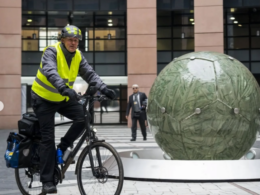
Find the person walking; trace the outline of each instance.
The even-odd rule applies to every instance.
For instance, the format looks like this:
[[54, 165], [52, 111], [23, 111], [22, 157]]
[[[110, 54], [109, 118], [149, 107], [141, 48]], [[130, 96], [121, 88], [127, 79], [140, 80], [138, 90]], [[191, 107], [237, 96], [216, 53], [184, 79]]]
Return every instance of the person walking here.
[[146, 118], [146, 114], [145, 107], [143, 104], [144, 100], [145, 102], [147, 98], [146, 94], [139, 91], [139, 87], [136, 83], [132, 86], [133, 90], [133, 94], [129, 96], [129, 100], [127, 105], [126, 116], [127, 121], [128, 119], [130, 109], [132, 109], [131, 113], [132, 125], [131, 129], [132, 133], [132, 139], [129, 141], [136, 141], [137, 122], [138, 120], [140, 125], [140, 126], [143, 137], [143, 140], [147, 140], [146, 126], [145, 124]]

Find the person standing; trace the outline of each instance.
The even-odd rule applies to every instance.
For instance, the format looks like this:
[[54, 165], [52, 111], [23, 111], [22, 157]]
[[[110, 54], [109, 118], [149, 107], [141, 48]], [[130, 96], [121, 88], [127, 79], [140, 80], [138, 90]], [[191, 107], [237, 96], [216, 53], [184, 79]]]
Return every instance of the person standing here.
[[132, 86], [133, 90], [133, 94], [129, 96], [129, 100], [127, 106], [126, 115], [126, 119], [128, 119], [130, 109], [132, 109], [131, 113], [132, 125], [131, 129], [132, 131], [132, 139], [129, 141], [136, 141], [137, 122], [138, 120], [140, 125], [140, 126], [143, 137], [143, 140], [147, 140], [146, 125], [145, 126], [146, 114], [145, 107], [142, 103], [147, 99], [147, 97], [145, 93], [139, 92], [139, 87], [136, 83]]

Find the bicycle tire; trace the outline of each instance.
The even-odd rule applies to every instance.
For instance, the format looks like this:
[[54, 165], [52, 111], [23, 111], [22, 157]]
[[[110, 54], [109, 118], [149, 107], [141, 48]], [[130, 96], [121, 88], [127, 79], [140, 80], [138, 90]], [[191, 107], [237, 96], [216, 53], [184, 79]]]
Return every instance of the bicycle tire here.
[[[120, 195], [123, 186], [124, 176], [123, 165], [120, 157], [117, 152], [110, 144], [103, 142], [95, 142], [91, 147], [95, 169], [96, 168], [102, 169], [102, 174], [103, 178], [98, 178], [93, 175], [89, 160], [89, 152], [90, 146], [85, 147], [80, 156], [77, 168], [77, 179], [79, 190], [82, 195]], [[98, 167], [98, 162], [94, 161], [97, 160], [96, 153], [98, 147], [101, 154], [102, 168]], [[89, 176], [89, 179], [83, 179], [83, 175]], [[111, 153], [111, 156], [107, 157], [108, 152]], [[113, 168], [110, 173], [108, 168]], [[87, 189], [84, 188], [84, 183], [86, 182], [85, 186]], [[83, 167], [84, 164], [84, 169]]]
[[[34, 178], [34, 183], [32, 184], [32, 188], [29, 188], [28, 185], [31, 180], [26, 174], [22, 176], [22, 172], [26, 173], [27, 170], [28, 172], [28, 168], [16, 168], [15, 171], [15, 177], [17, 185], [20, 191], [23, 195], [39, 195], [41, 193], [42, 189], [42, 188], [39, 175], [38, 173], [34, 174], [33, 173], [33, 177], [38, 177], [38, 179], [36, 182]], [[23, 177], [23, 182], [22, 180]], [[27, 189], [26, 187], [27, 185]]]

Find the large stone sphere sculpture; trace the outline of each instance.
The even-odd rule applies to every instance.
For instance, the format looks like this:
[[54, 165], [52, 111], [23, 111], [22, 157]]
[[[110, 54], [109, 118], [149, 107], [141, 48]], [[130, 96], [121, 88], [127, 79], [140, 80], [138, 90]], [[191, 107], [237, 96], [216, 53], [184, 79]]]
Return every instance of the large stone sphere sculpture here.
[[193, 52], [175, 59], [166, 66], [157, 77], [150, 91], [148, 102], [147, 114], [149, 126], [154, 136], [156, 141], [161, 148], [171, 159], [186, 160], [218, 160], [239, 159], [248, 151], [255, 141], [259, 130], [259, 124], [260, 92], [258, 84], [253, 76], [247, 68], [237, 60], [229, 56], [223, 54], [211, 52]]

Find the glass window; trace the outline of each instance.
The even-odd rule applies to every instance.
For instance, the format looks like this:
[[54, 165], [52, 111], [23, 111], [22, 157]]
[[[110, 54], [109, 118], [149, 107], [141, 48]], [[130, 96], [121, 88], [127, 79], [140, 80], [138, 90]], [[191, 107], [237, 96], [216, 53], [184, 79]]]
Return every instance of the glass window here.
[[194, 50], [194, 39], [174, 39], [173, 42], [173, 50]]
[[22, 10], [46, 10], [46, 1], [48, 0], [36, 0], [38, 1], [32, 0], [22, 0]]
[[173, 58], [177, 58], [185, 54], [192, 52], [193, 50], [189, 51], [174, 51], [173, 54]]
[[251, 36], [260, 36], [260, 22], [259, 20], [259, 24], [252, 24], [250, 25], [251, 31]]
[[108, 36], [110, 33], [111, 39], [124, 38], [125, 38], [125, 33], [126, 35], [125, 28], [95, 28], [95, 38], [98, 39], [108, 39]]
[[95, 53], [95, 62], [98, 63], [125, 63], [126, 59], [125, 58], [125, 52], [99, 52]]
[[46, 16], [44, 15], [23, 15], [22, 18], [22, 26], [46, 26]]
[[48, 10], [72, 10], [72, 0], [48, 0]]
[[36, 76], [36, 74], [39, 68], [39, 64], [35, 65], [22, 65], [22, 76]]
[[171, 38], [171, 33], [172, 35], [171, 28], [172, 27], [158, 27], [157, 30], [157, 38]]
[[260, 6], [260, 1], [258, 0], [243, 0], [243, 6]]
[[182, 27], [175, 26], [173, 29], [173, 37], [176, 38], [185, 38], [194, 37], [194, 26], [180, 26]]
[[61, 33], [62, 28], [48, 28], [47, 37], [47, 47], [48, 45], [52, 45], [56, 43], [57, 43], [59, 34]]
[[83, 55], [90, 65], [91, 64], [93, 63], [93, 52], [82, 52]]
[[173, 14], [173, 23], [177, 25], [191, 25], [194, 21], [194, 16], [192, 15], [179, 15], [175, 14], [174, 16]]
[[228, 36], [248, 36], [249, 34], [249, 26], [244, 24], [243, 25], [239, 24], [240, 25], [229, 25], [227, 26]]
[[254, 61], [260, 61], [260, 50], [251, 50], [251, 60]]
[[254, 7], [253, 12], [251, 15], [251, 22], [254, 23], [260, 23], [260, 10], [255, 8]]
[[242, 14], [230, 13], [229, 15], [228, 13], [227, 19], [227, 23], [230, 24], [239, 24], [248, 23], [249, 21], [249, 15], [247, 14]]
[[171, 56], [171, 52], [157, 52], [157, 59], [158, 63], [164, 63], [167, 62], [165, 63], [172, 61]]
[[118, 10], [119, 6], [118, 0], [100, 0], [100, 10]]
[[74, 10], [99, 10], [99, 1], [95, 0], [74, 0]]
[[95, 71], [96, 71], [98, 75], [103, 76], [124, 76], [125, 74], [125, 65], [121, 64], [123, 65], [95, 65]]
[[192, 0], [172, 0], [172, 9], [189, 9], [194, 7], [194, 1]]
[[164, 68], [165, 68], [167, 64], [158, 64], [157, 67], [157, 74], [159, 74], [163, 69]]
[[157, 17], [157, 26], [171, 26], [172, 21], [171, 16], [168, 16], [164, 17]]
[[248, 37], [244, 38], [245, 37], [241, 37], [237, 38], [228, 38], [228, 48], [231, 49], [245, 49], [249, 48], [249, 39]]
[[125, 49], [125, 40], [97, 40], [97, 38], [94, 42], [94, 50], [97, 51], [124, 51]]
[[252, 73], [260, 73], [260, 62], [252, 62], [251, 65], [251, 69]]
[[33, 63], [40, 64], [41, 59], [42, 55], [42, 52], [40, 51], [38, 52], [22, 52], [22, 63]]
[[260, 37], [251, 37], [251, 48], [260, 48]]
[[96, 26], [125, 26], [125, 17], [123, 16], [96, 16], [95, 23]]
[[157, 9], [161, 9], [166, 10], [168, 9], [169, 11], [172, 7], [172, 0], [157, 0]]
[[163, 50], [172, 50], [171, 44], [172, 46], [171, 41], [171, 39], [157, 39], [157, 50], [160, 50], [158, 51]]
[[93, 26], [93, 13], [91, 12], [82, 12], [76, 11], [78, 12], [73, 12], [73, 25], [77, 26], [78, 27], [89, 27]]
[[119, 9], [122, 10], [126, 10], [126, 0], [119, 0]]
[[224, 0], [223, 3], [224, 3], [224, 7], [240, 7], [241, 6], [242, 8], [242, 0]]
[[53, 27], [63, 27], [67, 25], [68, 24], [70, 24], [69, 19], [69, 12], [65, 12], [51, 11], [52, 12], [48, 12], [48, 26]]
[[249, 50], [229, 50], [228, 52], [228, 56], [229, 55], [239, 60], [240, 61], [249, 61]]

